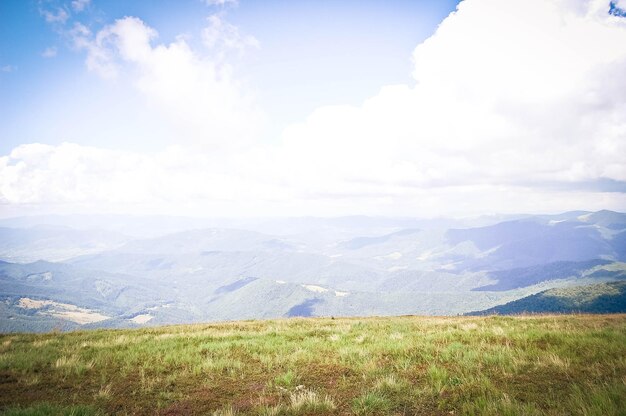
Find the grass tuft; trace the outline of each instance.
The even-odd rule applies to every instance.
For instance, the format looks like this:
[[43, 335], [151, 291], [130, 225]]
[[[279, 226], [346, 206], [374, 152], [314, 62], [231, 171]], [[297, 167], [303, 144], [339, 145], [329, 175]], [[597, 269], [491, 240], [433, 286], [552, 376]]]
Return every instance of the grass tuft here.
[[321, 412], [327, 412], [335, 408], [335, 404], [329, 396], [321, 396], [311, 390], [302, 389], [304, 390], [297, 391], [290, 394], [290, 410], [298, 413]]
[[352, 405], [353, 412], [358, 415], [370, 415], [387, 414], [391, 408], [391, 402], [383, 395], [376, 392], [369, 392], [354, 399]]

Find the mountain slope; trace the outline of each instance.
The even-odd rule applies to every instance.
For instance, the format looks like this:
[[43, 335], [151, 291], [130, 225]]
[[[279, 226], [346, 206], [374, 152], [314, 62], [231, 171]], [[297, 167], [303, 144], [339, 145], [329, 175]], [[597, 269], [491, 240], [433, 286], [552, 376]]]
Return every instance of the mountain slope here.
[[447, 230], [446, 241], [452, 245], [470, 242], [485, 254], [480, 256], [456, 259], [456, 270], [479, 270], [483, 269], [498, 270], [511, 269], [564, 261], [573, 261], [577, 262], [598, 259], [621, 261], [626, 260], [626, 254], [624, 250], [624, 238], [622, 230], [626, 229], [626, 214], [609, 211], [601, 211], [574, 216], [564, 214], [560, 216], [536, 216], [514, 221], [509, 221], [485, 227]]
[[267, 233], [231, 228], [196, 228], [165, 235], [155, 229], [151, 233], [154, 237], [122, 241], [107, 233], [77, 232], [66, 227], [37, 227], [33, 229], [4, 231], [13, 236], [0, 243], [0, 247], [16, 247], [34, 256], [56, 250], [81, 253], [90, 252], [59, 263], [41, 261], [24, 264], [0, 263], [0, 300], [7, 306], [0, 311], [1, 330], [50, 330], [61, 325], [62, 329], [94, 327], [117, 327], [287, 316], [354, 316], [411, 314], [430, 315], [460, 314], [487, 309], [553, 288], [613, 281], [626, 278], [626, 263], [618, 261], [626, 256], [626, 215], [609, 211], [571, 212], [555, 215], [527, 215], [496, 224], [491, 220], [479, 222], [483, 227], [443, 229], [438, 226], [462, 225], [462, 221], [425, 221], [375, 219], [355, 217], [334, 219], [296, 219], [256, 224], [256, 229], [267, 227]]
[[590, 260], [581, 262], [563, 261], [528, 267], [505, 270], [498, 270], [488, 273], [488, 276], [496, 280], [496, 283], [474, 288], [475, 291], [501, 291], [514, 289], [528, 286], [547, 281], [569, 278], [580, 278], [587, 275], [593, 275], [593, 277], [601, 277], [604, 275], [609, 275], [615, 277], [622, 275], [626, 276], [626, 268], [615, 270], [607, 270], [602, 268], [613, 263], [607, 260]]
[[626, 281], [613, 282], [582, 286], [552, 289], [482, 311], [468, 314], [471, 315], [482, 315], [499, 314], [504, 315], [528, 313], [626, 313]]
[[4, 227], [0, 228], [0, 259], [7, 261], [28, 263], [39, 260], [54, 261], [61, 261], [81, 255], [97, 253], [118, 247], [130, 239], [126, 236], [115, 232], [96, 230], [78, 230], [67, 227], [55, 226], [38, 226], [30, 228], [10, 228]]

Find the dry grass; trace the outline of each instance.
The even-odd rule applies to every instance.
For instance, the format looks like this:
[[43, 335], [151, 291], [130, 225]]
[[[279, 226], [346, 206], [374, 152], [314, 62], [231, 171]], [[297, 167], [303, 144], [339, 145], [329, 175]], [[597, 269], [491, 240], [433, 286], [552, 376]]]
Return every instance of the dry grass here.
[[522, 317], [409, 317], [353, 319], [295, 319], [162, 327], [133, 330], [104, 330], [54, 334], [0, 335], [0, 407], [8, 415], [72, 414], [77, 415], [115, 414], [140, 415], [246, 415], [379, 414], [594, 415], [623, 415], [626, 403], [626, 315], [563, 315]]

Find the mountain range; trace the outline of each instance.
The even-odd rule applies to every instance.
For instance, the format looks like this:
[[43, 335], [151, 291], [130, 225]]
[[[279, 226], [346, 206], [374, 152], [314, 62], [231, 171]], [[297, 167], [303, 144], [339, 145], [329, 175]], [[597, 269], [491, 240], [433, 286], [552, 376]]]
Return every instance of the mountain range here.
[[[80, 216], [30, 217], [0, 219], [0, 332], [107, 327], [127, 327], [208, 321], [299, 316], [446, 315], [477, 313], [560, 312], [570, 310], [604, 311], [601, 301], [590, 308], [562, 298], [596, 287], [614, 294], [624, 289], [618, 282], [626, 282], [626, 214], [610, 211], [588, 212], [581, 211], [552, 215], [491, 216], [464, 220], [357, 217], [238, 220], [167, 217]], [[623, 297], [615, 296], [607, 307], [608, 312], [626, 311]]]

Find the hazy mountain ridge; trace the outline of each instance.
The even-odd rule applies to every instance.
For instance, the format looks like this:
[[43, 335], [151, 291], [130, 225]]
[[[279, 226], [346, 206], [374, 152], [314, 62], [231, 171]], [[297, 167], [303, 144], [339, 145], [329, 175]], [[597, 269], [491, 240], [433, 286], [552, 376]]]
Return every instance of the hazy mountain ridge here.
[[[460, 263], [460, 268], [471, 269], [489, 267], [493, 269], [502, 269], [531, 266], [540, 264], [563, 261], [583, 261], [601, 258], [622, 261], [626, 260], [621, 243], [622, 238], [615, 229], [626, 229], [626, 214], [611, 213], [610, 217], [615, 217], [612, 222], [606, 224], [607, 214], [594, 216], [589, 214], [577, 217], [573, 220], [551, 220], [547, 222], [535, 218], [501, 223], [492, 226], [459, 230], [449, 230], [446, 234], [447, 241], [451, 244], [457, 244], [464, 241], [471, 241], [481, 250], [492, 250], [489, 255], [477, 261], [472, 259]], [[582, 216], [586, 221], [579, 221]], [[611, 229], [602, 224], [610, 225]]]
[[100, 252], [118, 247], [129, 241], [130, 237], [123, 234], [111, 231], [95, 230], [79, 230], [64, 226], [37, 225], [29, 228], [16, 228], [0, 227], [0, 258], [7, 261], [20, 262], [31, 262], [39, 260], [63, 261], [82, 254], [95, 253]]
[[[174, 323], [289, 316], [353, 316], [419, 314], [460, 314], [489, 309], [553, 288], [626, 279], [626, 230], [626, 214], [604, 211], [595, 213], [575, 212], [546, 216], [523, 216], [493, 224], [483, 219], [480, 227], [458, 228], [437, 228], [459, 222], [438, 220], [431, 224], [422, 220], [397, 220], [362, 217], [327, 219], [274, 221], [275, 233], [259, 232], [260, 228], [269, 228], [270, 222], [251, 223], [256, 230], [233, 228], [195, 228], [168, 234], [136, 239], [109, 231], [77, 230], [56, 226], [1, 229], [12, 238], [3, 242], [0, 254], [12, 252], [11, 244], [18, 246], [24, 256], [48, 256], [47, 245], [59, 241], [67, 243], [59, 249], [80, 254], [63, 262], [0, 263], [0, 296], [3, 302], [1, 331], [65, 329], [81, 327], [122, 327]], [[78, 247], [71, 247], [71, 237], [77, 235]], [[284, 224], [296, 224], [291, 234]], [[377, 230], [377, 233], [362, 235], [363, 230]], [[405, 229], [397, 229], [397, 225], [411, 225]]]

